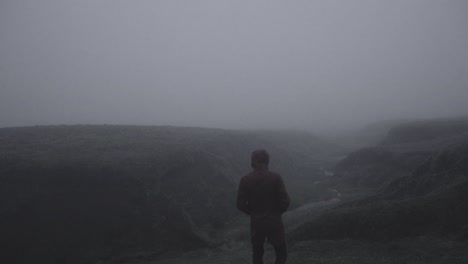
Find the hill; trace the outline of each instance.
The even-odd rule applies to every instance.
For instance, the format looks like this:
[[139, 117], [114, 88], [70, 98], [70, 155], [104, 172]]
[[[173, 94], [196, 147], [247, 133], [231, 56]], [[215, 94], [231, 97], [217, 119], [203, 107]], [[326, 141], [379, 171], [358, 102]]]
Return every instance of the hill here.
[[[441, 119], [429, 120], [425, 120], [409, 122], [398, 125], [391, 128], [384, 139], [382, 140], [381, 144], [388, 145], [418, 143], [428, 143], [430, 142], [443, 144], [452, 141], [457, 141], [460, 137], [464, 137], [468, 136], [468, 117], [462, 118]], [[439, 147], [433, 145], [429, 144], [434, 147]]]
[[351, 153], [337, 164], [334, 170], [334, 177], [329, 184], [340, 190], [343, 194], [347, 194], [355, 196], [360, 194], [364, 195], [371, 194], [382, 191], [391, 182], [397, 178], [409, 176], [415, 170], [421, 166], [436, 153], [447, 148], [458, 146], [468, 139], [468, 119], [464, 118], [457, 119], [443, 119], [408, 122], [409, 123], [399, 124], [392, 128], [389, 128], [387, 134], [381, 139], [379, 144], [362, 148]]
[[[365, 193], [343, 203], [303, 225], [293, 232], [293, 238], [299, 240], [322, 239], [341, 239], [345, 238], [379, 240], [388, 240], [423, 235], [440, 236], [466, 241], [468, 237], [468, 210], [468, 142], [466, 120], [458, 120], [440, 121], [411, 124], [392, 129], [381, 145], [356, 151], [337, 165], [337, 171], [333, 183], [336, 188], [342, 188], [352, 197], [352, 191]], [[418, 129], [422, 136], [420, 140], [416, 138]]]
[[316, 199], [319, 195], [309, 188], [316, 179], [323, 176], [319, 168], [320, 162], [336, 147], [304, 132], [237, 131], [197, 128], [125, 126], [41, 126], [37, 127], [7, 128], [0, 129], [0, 217], [2, 255], [7, 256], [14, 262], [83, 263], [94, 263], [98, 260], [106, 260], [117, 255], [148, 252], [153, 255], [174, 250], [186, 250], [216, 244], [216, 231], [237, 214], [234, 204], [238, 178], [250, 170], [250, 152], [256, 148], [267, 148], [272, 156], [272, 169], [280, 171], [289, 185], [296, 206], [304, 201]]
[[[468, 186], [468, 137], [464, 137], [465, 129], [454, 133], [443, 132], [422, 140], [395, 140], [391, 142], [385, 138], [380, 138], [378, 144], [360, 149], [348, 155], [343, 159], [330, 171], [326, 171], [326, 177], [317, 178], [311, 188], [332, 190], [334, 194], [320, 202], [314, 201], [293, 209], [286, 213], [284, 220], [289, 240], [289, 263], [430, 263], [434, 264], [449, 263], [466, 263], [468, 259], [466, 249], [468, 242], [468, 194], [467, 190]], [[182, 263], [250, 263], [250, 251], [247, 219], [239, 219], [237, 223], [232, 223], [224, 231], [228, 238], [221, 246], [203, 250], [196, 250], [155, 260], [129, 260], [122, 263]], [[406, 131], [400, 127], [415, 125], [410, 123], [403, 125], [399, 124], [397, 130], [392, 129], [388, 136], [395, 138], [395, 131]], [[274, 259], [272, 249], [267, 247], [266, 257], [271, 263]], [[433, 123], [424, 121], [430, 127], [437, 127], [441, 120], [437, 120]], [[424, 131], [426, 127], [418, 124], [419, 128]]]

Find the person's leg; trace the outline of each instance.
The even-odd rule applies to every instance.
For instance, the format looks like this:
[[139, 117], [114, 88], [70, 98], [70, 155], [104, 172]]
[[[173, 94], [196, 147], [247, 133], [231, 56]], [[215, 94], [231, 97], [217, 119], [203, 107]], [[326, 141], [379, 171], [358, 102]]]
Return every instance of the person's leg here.
[[286, 244], [284, 228], [282, 224], [273, 229], [268, 234], [268, 240], [270, 244], [274, 247], [276, 258], [275, 264], [285, 264], [287, 259], [287, 248]]
[[276, 259], [275, 264], [285, 264], [287, 259], [287, 249], [286, 244], [285, 242], [278, 245], [274, 245], [275, 255], [276, 253]]
[[253, 264], [263, 264], [264, 246], [264, 242], [266, 237], [266, 233], [261, 230], [261, 227], [256, 228], [255, 226], [251, 226], [251, 239], [253, 254]]
[[263, 264], [264, 246], [263, 244], [252, 244], [253, 254], [252, 261], [253, 259], [253, 264]]

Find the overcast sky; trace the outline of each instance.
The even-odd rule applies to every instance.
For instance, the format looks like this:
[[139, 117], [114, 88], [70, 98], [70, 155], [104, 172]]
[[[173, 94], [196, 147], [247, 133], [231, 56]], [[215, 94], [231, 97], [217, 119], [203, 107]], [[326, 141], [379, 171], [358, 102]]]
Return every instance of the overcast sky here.
[[281, 128], [330, 129], [387, 119], [440, 117], [468, 115], [468, 0], [354, 0], [331, 1], [223, 0], [149, 1], [127, 0], [23, 0], [0, 0], [0, 127], [11, 126], [60, 124], [129, 124], [197, 126], [231, 128]]

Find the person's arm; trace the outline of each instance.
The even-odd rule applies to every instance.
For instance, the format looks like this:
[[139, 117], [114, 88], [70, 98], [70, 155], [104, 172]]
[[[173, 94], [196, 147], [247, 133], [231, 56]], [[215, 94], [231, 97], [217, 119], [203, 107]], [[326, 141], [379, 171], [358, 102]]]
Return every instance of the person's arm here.
[[250, 215], [250, 209], [248, 201], [247, 187], [244, 178], [242, 178], [239, 184], [239, 186], [237, 196], [237, 208], [244, 213], [248, 215]]
[[279, 208], [281, 212], [282, 213], [286, 212], [290, 204], [290, 199], [283, 180], [280, 175], [278, 178], [278, 190], [277, 188], [278, 194]]

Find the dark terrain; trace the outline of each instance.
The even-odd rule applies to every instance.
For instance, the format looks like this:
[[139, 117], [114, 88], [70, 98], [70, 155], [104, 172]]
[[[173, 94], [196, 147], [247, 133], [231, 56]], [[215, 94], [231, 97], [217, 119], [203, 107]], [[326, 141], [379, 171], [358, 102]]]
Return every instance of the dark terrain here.
[[[381, 143], [375, 146], [359, 150], [351, 154], [337, 165], [334, 177], [328, 183], [340, 190], [346, 199], [340, 204], [299, 227], [289, 235], [293, 241], [339, 240], [350, 239], [357, 241], [372, 241], [377, 245], [381, 243], [396, 243], [395, 241], [411, 241], [415, 244], [425, 244], [427, 248], [420, 248], [420, 245], [407, 248], [408, 259], [391, 257], [394, 261], [384, 263], [451, 263], [465, 263], [468, 259], [467, 255], [459, 248], [466, 248], [468, 236], [468, 123], [466, 119], [456, 119], [419, 122], [401, 125], [391, 129]], [[419, 259], [411, 260], [411, 251], [419, 247]], [[441, 244], [452, 245], [442, 250]]]
[[309, 190], [310, 182], [324, 176], [319, 167], [323, 158], [333, 154], [336, 148], [307, 133], [299, 132], [256, 132], [193, 128], [122, 126], [48, 126], [44, 127], [0, 128], [0, 226], [2, 255], [16, 263], [38, 262], [45, 263], [94, 263], [98, 261], [108, 261], [121, 255], [146, 254], [154, 257], [173, 250], [182, 251], [205, 247], [211, 247], [220, 243], [218, 233], [230, 219], [239, 215], [234, 206], [238, 178], [250, 170], [250, 152], [257, 147], [267, 148], [273, 156], [274, 169], [284, 172], [286, 181], [293, 194], [294, 206], [319, 199], [323, 192]]
[[12, 263], [249, 263], [248, 219], [235, 210], [234, 203], [238, 179], [250, 170], [250, 151], [260, 147], [268, 149], [272, 157], [272, 169], [281, 172], [293, 200], [292, 208], [285, 216], [290, 247], [290, 263], [468, 263], [468, 254], [464, 250], [468, 245], [468, 119], [451, 119], [411, 122], [394, 125], [380, 140], [370, 139], [373, 144], [346, 154], [349, 148], [330, 143], [304, 132], [240, 131], [194, 128], [125, 126], [49, 126], [0, 129], [0, 231], [1, 255]]

